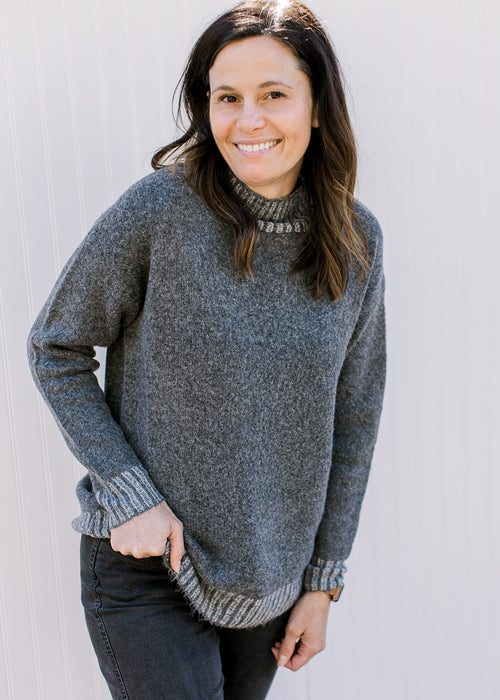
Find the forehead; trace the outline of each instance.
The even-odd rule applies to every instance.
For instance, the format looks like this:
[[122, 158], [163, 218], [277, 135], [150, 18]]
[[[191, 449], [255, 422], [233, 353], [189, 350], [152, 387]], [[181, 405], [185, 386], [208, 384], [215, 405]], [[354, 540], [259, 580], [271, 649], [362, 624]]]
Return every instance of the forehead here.
[[259, 36], [246, 38], [232, 42], [223, 48], [217, 56], [209, 72], [210, 83], [212, 87], [215, 81], [220, 82], [221, 78], [226, 84], [232, 84], [231, 80], [256, 78], [261, 83], [271, 74], [276, 78], [285, 78], [301, 81], [306, 78], [293, 51], [282, 42], [271, 37]]

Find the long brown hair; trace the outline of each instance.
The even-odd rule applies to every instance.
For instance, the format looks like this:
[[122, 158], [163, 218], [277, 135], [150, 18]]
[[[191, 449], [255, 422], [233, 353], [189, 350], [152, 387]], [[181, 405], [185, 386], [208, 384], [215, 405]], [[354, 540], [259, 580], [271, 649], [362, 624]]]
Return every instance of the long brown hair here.
[[212, 136], [209, 118], [209, 71], [220, 51], [231, 42], [244, 38], [263, 35], [277, 39], [292, 50], [310, 81], [319, 126], [313, 129], [301, 170], [308, 192], [311, 217], [303, 248], [289, 272], [306, 271], [312, 296], [317, 299], [329, 292], [333, 300], [340, 299], [345, 291], [350, 270], [356, 268], [359, 279], [369, 266], [368, 243], [354, 207], [354, 192], [357, 165], [356, 148], [345, 99], [340, 68], [327, 33], [313, 13], [299, 1], [249, 0], [224, 13], [205, 30], [194, 46], [178, 85], [180, 89], [177, 118], [180, 125], [183, 110], [190, 124], [181, 137], [157, 151], [151, 160], [154, 169], [181, 163], [188, 181], [207, 203], [234, 230], [235, 242], [233, 262], [245, 275], [253, 277], [253, 252], [260, 233], [258, 223], [232, 192], [228, 179], [228, 168]]

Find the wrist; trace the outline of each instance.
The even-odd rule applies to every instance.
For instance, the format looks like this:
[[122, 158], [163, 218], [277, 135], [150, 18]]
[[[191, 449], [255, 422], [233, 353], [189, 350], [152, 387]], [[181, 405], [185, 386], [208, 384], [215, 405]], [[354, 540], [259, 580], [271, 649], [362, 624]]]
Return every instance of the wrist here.
[[343, 584], [336, 586], [335, 588], [328, 591], [327, 592], [332, 602], [336, 602], [338, 601], [343, 590], [344, 586]]
[[329, 611], [331, 599], [327, 592], [321, 591], [307, 591], [303, 593], [302, 599], [308, 599], [313, 608], [325, 611]]
[[314, 595], [317, 599], [323, 598], [324, 600], [328, 600], [329, 603], [330, 599], [330, 595], [329, 592], [325, 591], [309, 591], [306, 593]]
[[339, 599], [341, 594], [344, 587], [343, 585], [340, 585], [335, 588], [327, 591], [319, 591], [321, 590], [313, 591], [308, 591], [308, 593], [313, 593], [319, 598], [320, 596], [325, 598], [330, 602], [337, 602]]

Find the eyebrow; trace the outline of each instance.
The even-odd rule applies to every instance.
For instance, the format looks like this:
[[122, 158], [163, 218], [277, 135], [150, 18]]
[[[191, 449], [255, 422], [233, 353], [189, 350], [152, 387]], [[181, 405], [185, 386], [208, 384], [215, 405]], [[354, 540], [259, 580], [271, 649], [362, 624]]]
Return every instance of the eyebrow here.
[[[280, 85], [289, 89], [293, 90], [293, 87], [281, 81], [277, 80], [270, 80], [262, 83], [257, 87], [263, 88]], [[218, 91], [235, 91], [235, 88], [227, 85], [220, 85], [212, 90], [211, 92], [214, 93]]]

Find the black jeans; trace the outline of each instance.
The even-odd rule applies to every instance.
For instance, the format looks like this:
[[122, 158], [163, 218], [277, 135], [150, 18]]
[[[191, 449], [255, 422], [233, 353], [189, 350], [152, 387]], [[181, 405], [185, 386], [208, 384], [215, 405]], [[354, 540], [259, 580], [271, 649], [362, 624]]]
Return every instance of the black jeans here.
[[138, 559], [115, 552], [107, 539], [96, 539], [83, 535], [81, 543], [81, 568], [82, 598], [88, 630], [102, 671], [114, 699], [125, 700], [260, 700], [266, 697], [277, 668], [271, 649], [274, 642], [283, 638], [290, 610], [266, 624], [255, 628], [234, 630], [214, 626], [202, 620], [191, 610], [187, 601], [170, 580], [160, 557]]

